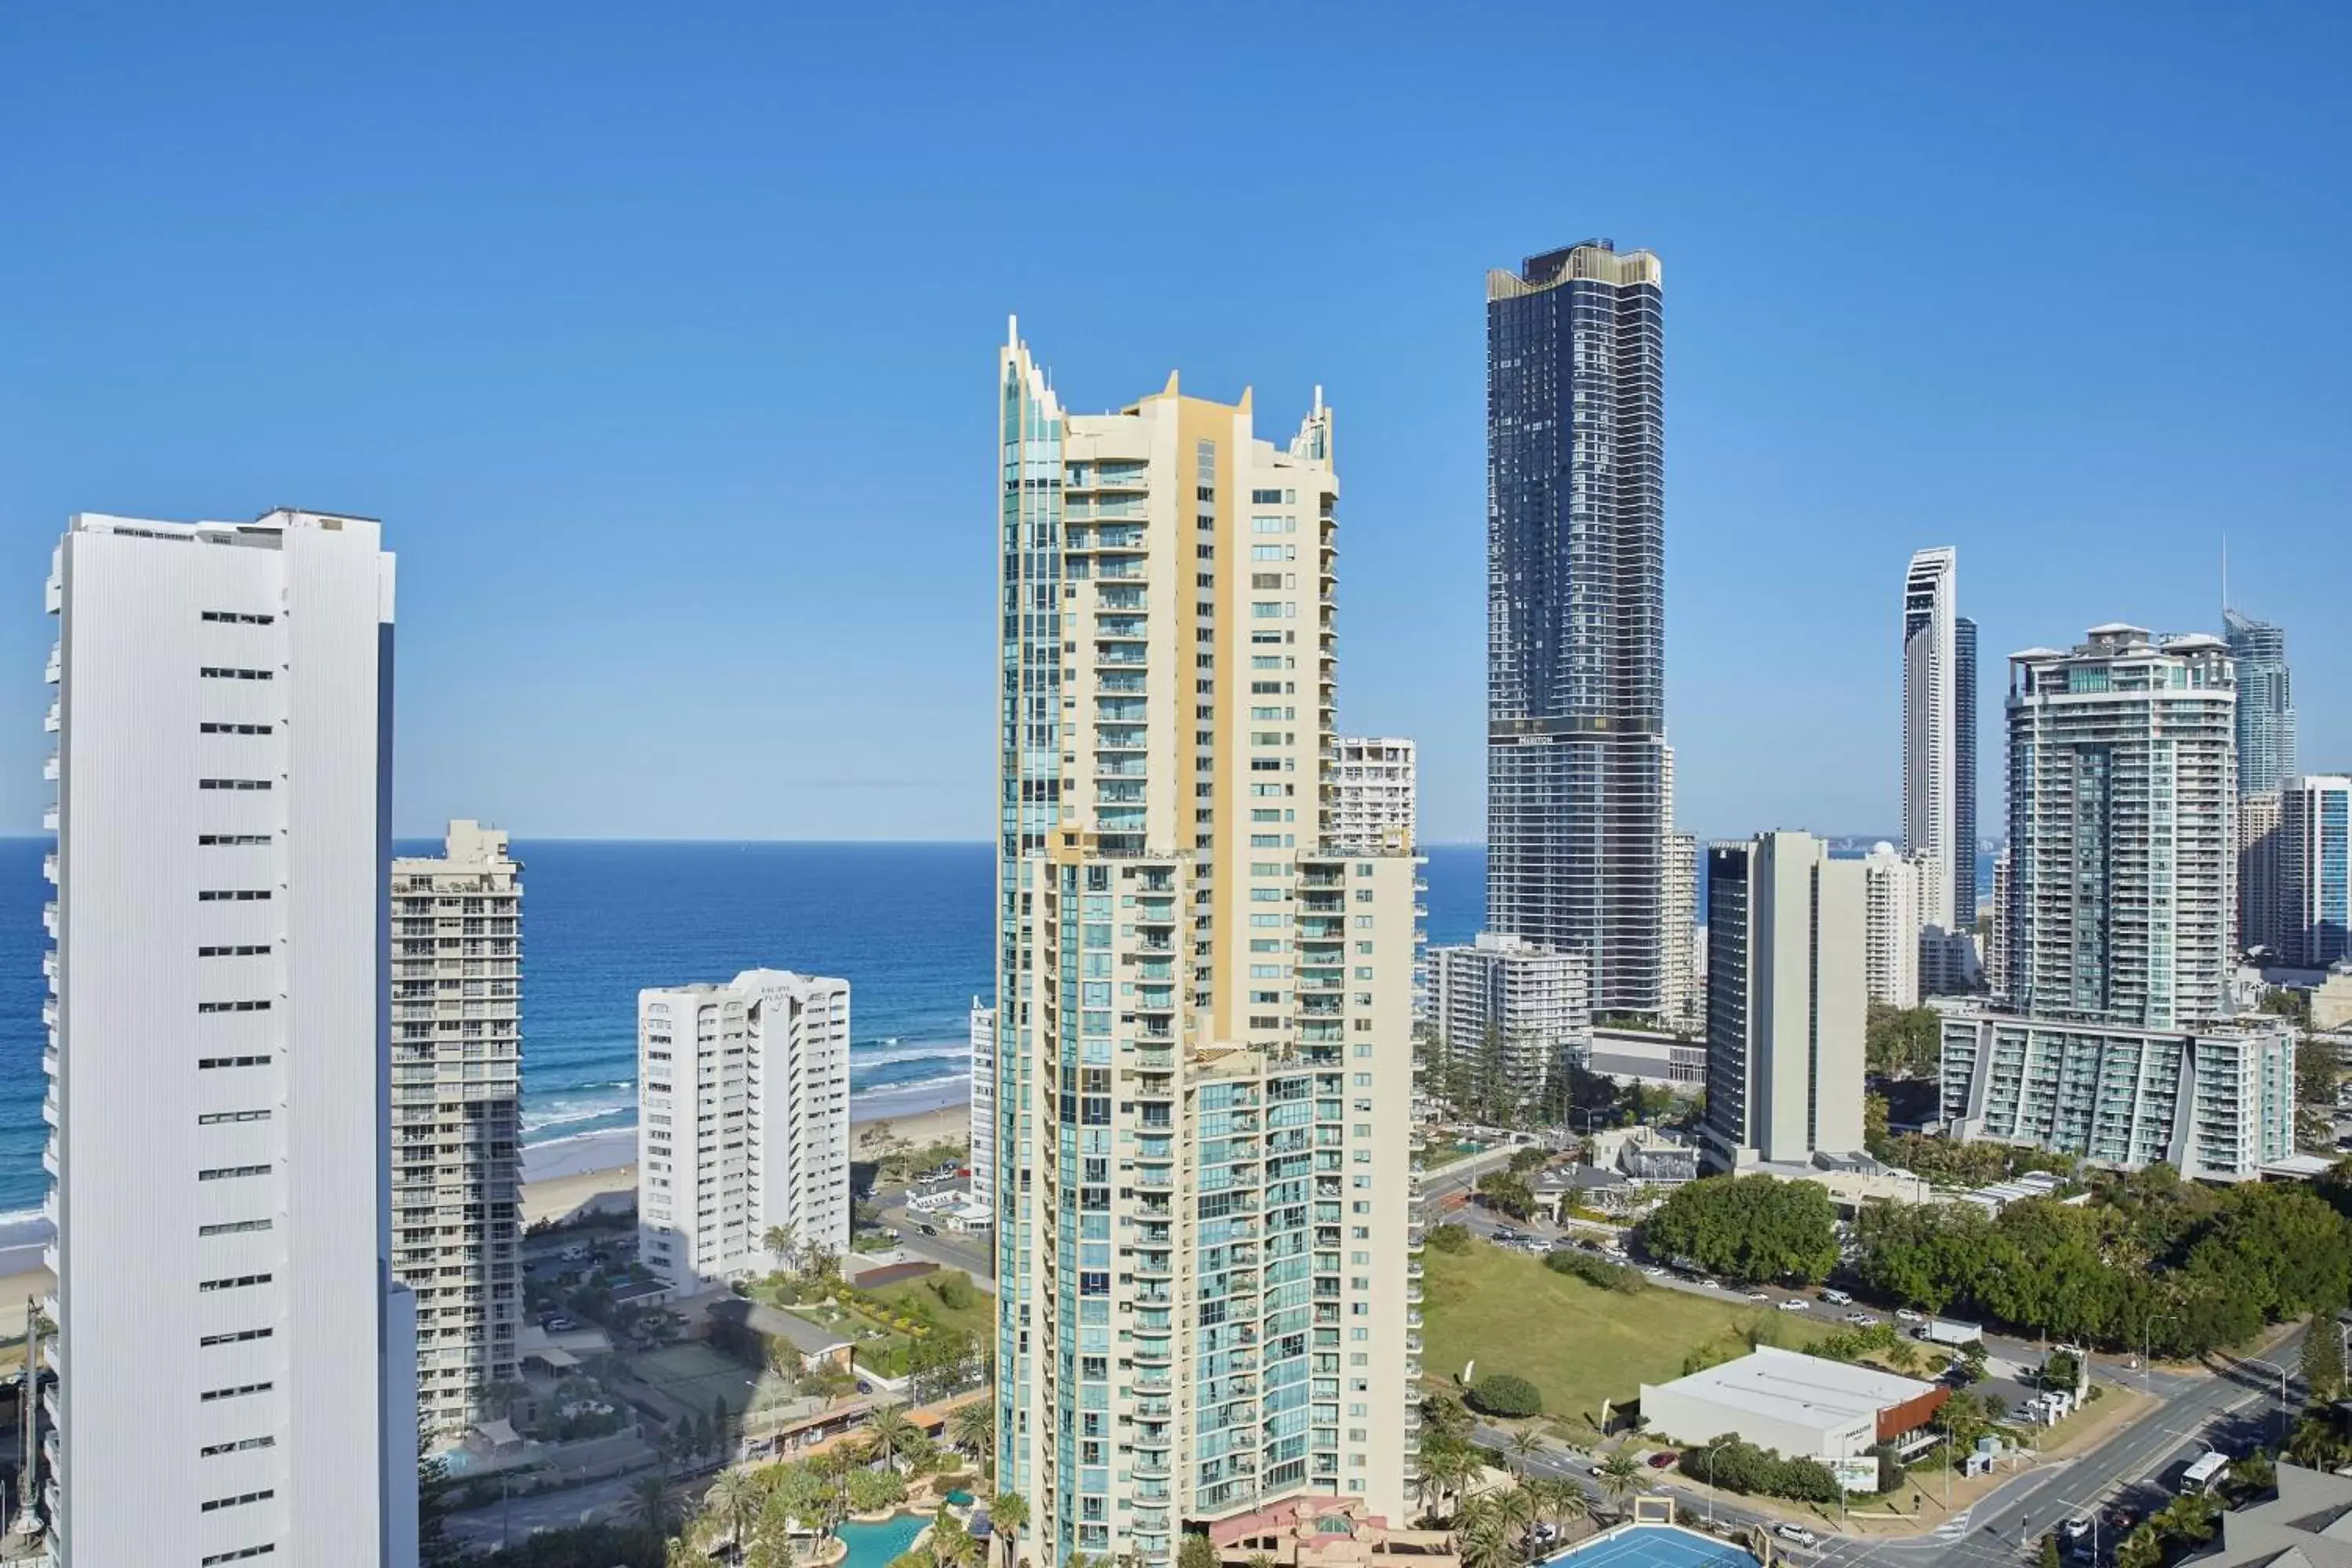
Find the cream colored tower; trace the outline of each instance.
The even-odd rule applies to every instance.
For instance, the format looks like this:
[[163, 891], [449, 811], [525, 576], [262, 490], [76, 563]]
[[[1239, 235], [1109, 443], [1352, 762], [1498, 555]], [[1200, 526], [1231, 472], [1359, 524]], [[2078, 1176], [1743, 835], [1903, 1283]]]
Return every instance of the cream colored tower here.
[[454, 1437], [479, 1417], [483, 1386], [517, 1379], [521, 1286], [519, 1269], [520, 1031], [522, 867], [508, 855], [508, 835], [469, 820], [451, 822], [441, 858], [395, 857], [391, 865], [394, 1272], [414, 1291], [417, 1308], [419, 1421], [436, 1434]]
[[1025, 1496], [1033, 1515], [1018, 1552], [1044, 1564], [1120, 1553], [1170, 1563], [1183, 1530], [1291, 1496], [1360, 1497], [1393, 1520], [1409, 1510], [1419, 1288], [1408, 1241], [1411, 986], [1419, 925], [1417, 860], [1400, 848], [1336, 854], [1336, 491], [1330, 411], [1318, 401], [1286, 447], [1256, 438], [1249, 395], [1228, 405], [1165, 390], [1113, 415], [1067, 416], [1017, 336], [1001, 354], [1002, 790], [997, 1030], [1000, 1485]]

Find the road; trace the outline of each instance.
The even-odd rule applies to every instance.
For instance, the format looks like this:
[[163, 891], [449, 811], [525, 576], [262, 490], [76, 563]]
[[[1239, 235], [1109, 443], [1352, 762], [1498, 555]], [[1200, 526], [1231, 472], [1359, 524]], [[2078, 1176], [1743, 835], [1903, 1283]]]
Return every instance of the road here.
[[518, 1542], [541, 1531], [617, 1518], [644, 1471], [544, 1495], [511, 1498], [508, 1501], [449, 1516], [446, 1524], [452, 1541], [469, 1547], [495, 1549], [504, 1542]]

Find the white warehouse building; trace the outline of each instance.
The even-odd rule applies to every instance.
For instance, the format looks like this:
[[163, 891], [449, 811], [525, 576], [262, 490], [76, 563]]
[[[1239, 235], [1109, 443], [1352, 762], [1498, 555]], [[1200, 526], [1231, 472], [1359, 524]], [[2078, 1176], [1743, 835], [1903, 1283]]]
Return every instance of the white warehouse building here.
[[1926, 1424], [1949, 1395], [1942, 1384], [1770, 1346], [1759, 1346], [1751, 1353], [1663, 1384], [1642, 1384], [1640, 1403], [1647, 1434], [1687, 1446], [1702, 1444], [1727, 1433], [1788, 1458], [1807, 1458], [1828, 1461], [1860, 1458], [1879, 1442], [1892, 1440]]

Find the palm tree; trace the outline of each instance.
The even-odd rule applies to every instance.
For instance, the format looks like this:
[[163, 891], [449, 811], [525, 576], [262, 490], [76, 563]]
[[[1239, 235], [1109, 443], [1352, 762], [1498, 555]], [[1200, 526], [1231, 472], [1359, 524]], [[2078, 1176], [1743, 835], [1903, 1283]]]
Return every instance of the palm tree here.
[[1246, 1568], [1277, 1568], [1277, 1561], [1272, 1552], [1261, 1549], [1251, 1552], [1246, 1559]]
[[1589, 1505], [1581, 1488], [1563, 1477], [1536, 1476], [1525, 1483], [1542, 1518], [1557, 1529], [1563, 1529], [1570, 1521], [1587, 1517]]
[[1601, 1489], [1622, 1518], [1625, 1513], [1627, 1501], [1641, 1489], [1641, 1465], [1632, 1455], [1621, 1449], [1608, 1457], [1597, 1472]]
[[877, 1450], [896, 1467], [901, 1458], [913, 1455], [925, 1439], [922, 1432], [908, 1415], [905, 1405], [894, 1405], [877, 1408], [868, 1417], [868, 1435]]
[[1523, 1485], [1512, 1485], [1488, 1495], [1493, 1517], [1507, 1531], [1516, 1544], [1523, 1544], [1537, 1518], [1537, 1502]]
[[992, 1542], [1001, 1541], [1004, 1547], [1006, 1561], [1005, 1568], [1013, 1568], [1012, 1560], [1017, 1540], [1029, 1524], [1030, 1511], [1024, 1497], [1017, 1491], [999, 1491], [991, 1502], [990, 1520]]
[[1422, 1462], [1425, 1477], [1435, 1483], [1441, 1503], [1450, 1496], [1458, 1500], [1463, 1490], [1475, 1473], [1475, 1467], [1465, 1451], [1456, 1448], [1447, 1448], [1437, 1453], [1423, 1456]]
[[982, 1550], [980, 1542], [942, 1502], [935, 1512], [928, 1545], [935, 1568], [974, 1568]]
[[783, 1269], [795, 1248], [795, 1228], [789, 1224], [778, 1224], [768, 1226], [762, 1235], [762, 1246], [775, 1260], [779, 1270]]
[[1517, 1568], [1518, 1558], [1507, 1526], [1488, 1510], [1475, 1510], [1470, 1523], [1462, 1530], [1460, 1537], [1461, 1560], [1465, 1568]]
[[1507, 1447], [1511, 1456], [1523, 1462], [1513, 1468], [1523, 1473], [1526, 1468], [1524, 1462], [1541, 1451], [1543, 1447], [1542, 1439], [1533, 1426], [1523, 1426], [1513, 1433], [1508, 1440]]
[[702, 1500], [705, 1515], [717, 1526], [722, 1526], [730, 1542], [730, 1563], [741, 1564], [751, 1521], [763, 1499], [761, 1488], [748, 1471], [728, 1470], [716, 1479]]
[[993, 1446], [994, 1427], [994, 1407], [992, 1400], [984, 1396], [971, 1400], [954, 1409], [949, 1418], [948, 1432], [952, 1447], [982, 1463]]
[[642, 1476], [632, 1485], [625, 1509], [629, 1517], [656, 1535], [665, 1537], [669, 1534], [676, 1506], [676, 1493], [667, 1475], [656, 1472]]

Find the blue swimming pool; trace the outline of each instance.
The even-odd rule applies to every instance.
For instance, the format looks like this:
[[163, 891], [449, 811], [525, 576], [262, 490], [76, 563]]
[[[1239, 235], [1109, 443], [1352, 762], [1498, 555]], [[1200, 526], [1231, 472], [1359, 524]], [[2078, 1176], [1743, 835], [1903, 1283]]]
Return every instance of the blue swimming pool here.
[[848, 1551], [840, 1568], [885, 1568], [889, 1562], [909, 1549], [915, 1538], [929, 1522], [923, 1516], [908, 1514], [875, 1523], [845, 1521], [836, 1531]]

